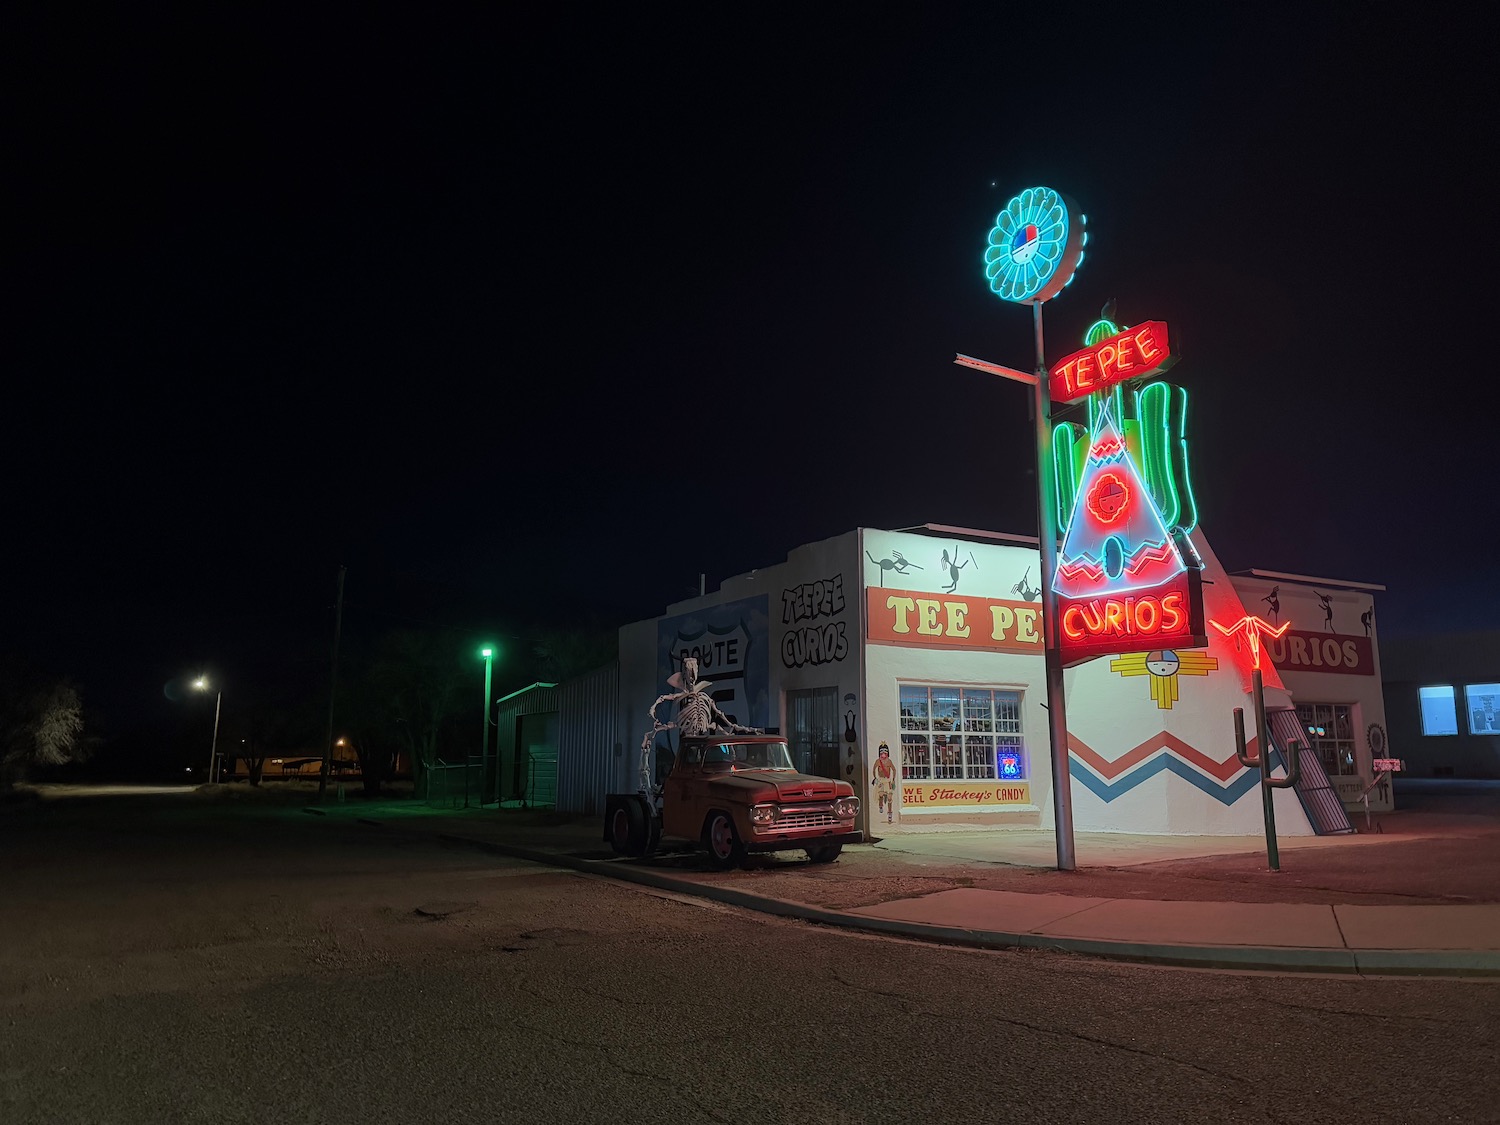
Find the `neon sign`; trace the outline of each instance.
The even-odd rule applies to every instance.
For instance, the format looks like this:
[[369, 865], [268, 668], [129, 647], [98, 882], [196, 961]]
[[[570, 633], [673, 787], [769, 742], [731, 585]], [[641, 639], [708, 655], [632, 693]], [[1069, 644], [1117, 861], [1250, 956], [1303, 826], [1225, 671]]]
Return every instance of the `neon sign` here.
[[1083, 599], [1059, 596], [1063, 666], [1067, 667], [1101, 656], [1135, 652], [1145, 649], [1183, 649], [1203, 646], [1207, 639], [1203, 632], [1201, 578], [1197, 570], [1186, 569], [1155, 589]]
[[1247, 643], [1252, 655], [1254, 669], [1259, 670], [1261, 666], [1260, 657], [1262, 637], [1280, 638], [1290, 628], [1290, 622], [1285, 622], [1279, 627], [1274, 627], [1260, 617], [1247, 614], [1232, 625], [1227, 627], [1215, 620], [1210, 623], [1227, 637], [1235, 637], [1237, 648], [1241, 642], [1241, 637]]
[[1121, 479], [1113, 473], [1104, 473], [1099, 476], [1087, 496], [1087, 502], [1090, 512], [1103, 523], [1112, 523], [1125, 509], [1129, 499], [1129, 490]]
[[1081, 351], [1069, 355], [1052, 366], [1049, 373], [1050, 393], [1054, 402], [1069, 402], [1105, 390], [1127, 379], [1147, 377], [1171, 367], [1177, 357], [1171, 353], [1167, 324], [1160, 321], [1149, 321], [1097, 340]]
[[1185, 565], [1142, 481], [1117, 429], [1106, 413], [1093, 437], [1078, 487], [1079, 502], [1074, 507], [1060, 550], [1053, 586], [1060, 595], [1077, 598], [1100, 593], [1116, 594], [1158, 585], [1184, 570]]
[[[1197, 510], [1190, 477], [1186, 435], [1187, 392], [1182, 388], [1160, 381], [1149, 384], [1127, 397], [1120, 385], [1088, 399], [1091, 431], [1106, 409], [1118, 421], [1127, 446], [1139, 468], [1141, 477], [1166, 526], [1190, 533], [1197, 525]], [[1065, 526], [1072, 514], [1087, 448], [1084, 431], [1064, 422], [1053, 429], [1053, 465], [1059, 526]]]
[[1084, 257], [1083, 248], [1087, 241], [1086, 216], [1079, 214], [1065, 197], [1049, 187], [1029, 188], [1012, 198], [997, 216], [989, 235], [984, 259], [986, 276], [993, 293], [1011, 302], [1039, 304], [1057, 295], [1073, 278]]
[[1206, 644], [1202, 613], [1201, 577], [1196, 569], [1190, 569], [1142, 480], [1127, 445], [1106, 408], [1091, 436], [1052, 581], [1057, 594], [1063, 664], [1069, 666], [1095, 657], [1151, 649], [1195, 648]]

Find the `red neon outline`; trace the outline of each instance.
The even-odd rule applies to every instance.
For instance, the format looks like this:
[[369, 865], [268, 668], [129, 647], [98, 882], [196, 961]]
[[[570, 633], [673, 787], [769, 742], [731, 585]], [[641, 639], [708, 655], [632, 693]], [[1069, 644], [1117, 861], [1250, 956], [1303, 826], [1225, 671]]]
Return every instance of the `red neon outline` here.
[[[1124, 515], [1130, 507], [1132, 494], [1125, 481], [1116, 473], [1107, 471], [1097, 475], [1087, 494], [1086, 500], [1089, 512], [1101, 523], [1108, 525], [1113, 523]], [[1118, 505], [1111, 511], [1104, 508], [1100, 495], [1107, 482], [1113, 482], [1121, 495]]]
[[1278, 638], [1285, 634], [1290, 627], [1291, 621], [1283, 623], [1279, 628], [1271, 625], [1259, 616], [1246, 614], [1232, 626], [1227, 627], [1214, 620], [1209, 621], [1212, 625], [1227, 637], [1233, 636], [1238, 632], [1243, 634], [1251, 650], [1254, 669], [1260, 670], [1261, 637], [1266, 636]]
[[1091, 449], [1089, 455], [1091, 459], [1102, 461], [1116, 457], [1127, 449], [1124, 441], [1118, 437], [1110, 436], [1105, 436], [1095, 443]]

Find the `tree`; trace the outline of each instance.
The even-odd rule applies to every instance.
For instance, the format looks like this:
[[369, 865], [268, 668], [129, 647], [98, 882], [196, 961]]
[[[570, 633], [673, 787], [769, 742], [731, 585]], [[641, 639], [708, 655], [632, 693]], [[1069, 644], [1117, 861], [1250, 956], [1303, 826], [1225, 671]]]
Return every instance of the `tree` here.
[[425, 795], [428, 773], [437, 762], [445, 729], [456, 708], [465, 671], [471, 671], [467, 641], [441, 631], [398, 630], [385, 635], [376, 644], [374, 657], [350, 695], [351, 710], [341, 723], [354, 730], [356, 751], [365, 765], [365, 754], [394, 756], [396, 746], [406, 748], [411, 765], [416, 796]]
[[618, 657], [618, 631], [593, 624], [570, 628], [546, 628], [535, 633], [532, 640], [532, 650], [540, 678], [559, 684], [609, 663]]
[[0, 698], [0, 794], [10, 794], [32, 766], [53, 766], [83, 759], [87, 754], [87, 745], [82, 738], [83, 724], [81, 700], [77, 689], [65, 681], [47, 683], [27, 680], [20, 676], [4, 675]]

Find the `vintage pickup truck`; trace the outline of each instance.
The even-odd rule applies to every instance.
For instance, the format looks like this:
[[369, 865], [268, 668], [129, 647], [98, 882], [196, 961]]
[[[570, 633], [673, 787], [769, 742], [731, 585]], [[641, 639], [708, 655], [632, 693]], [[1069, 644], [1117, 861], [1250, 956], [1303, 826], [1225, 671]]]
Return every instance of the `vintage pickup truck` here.
[[856, 827], [859, 803], [849, 783], [796, 772], [785, 739], [776, 736], [711, 733], [682, 736], [671, 768], [656, 796], [643, 793], [606, 795], [605, 839], [619, 854], [637, 856], [653, 853], [663, 841], [691, 842], [704, 849], [711, 865], [719, 870], [741, 865], [748, 853], [804, 850], [813, 863], [833, 862], [845, 844], [862, 842], [862, 834]]

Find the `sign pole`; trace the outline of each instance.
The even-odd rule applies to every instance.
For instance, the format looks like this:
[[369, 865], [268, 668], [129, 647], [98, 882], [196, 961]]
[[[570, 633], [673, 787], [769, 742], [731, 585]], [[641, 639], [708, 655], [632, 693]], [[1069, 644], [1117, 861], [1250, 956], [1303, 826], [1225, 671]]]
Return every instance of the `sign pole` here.
[[1036, 431], [1038, 518], [1038, 535], [1043, 614], [1045, 681], [1049, 722], [1057, 862], [1058, 870], [1076, 870], [1064, 677], [1061, 656], [1058, 597], [1052, 583], [1057, 561], [1056, 501], [1052, 467], [1051, 403], [1048, 373], [1045, 366], [1042, 303], [1033, 303], [1036, 368], [1033, 409]]
[[[1261, 670], [1257, 664], [1252, 673], [1252, 698], [1259, 745], [1258, 755], [1263, 803], [1263, 812], [1269, 868], [1273, 871], [1280, 871], [1279, 852], [1275, 819], [1270, 759], [1271, 740], [1267, 725]], [[1292, 763], [1288, 762], [1288, 770], [1292, 771]], [[1288, 753], [1296, 754], [1295, 748]]]

